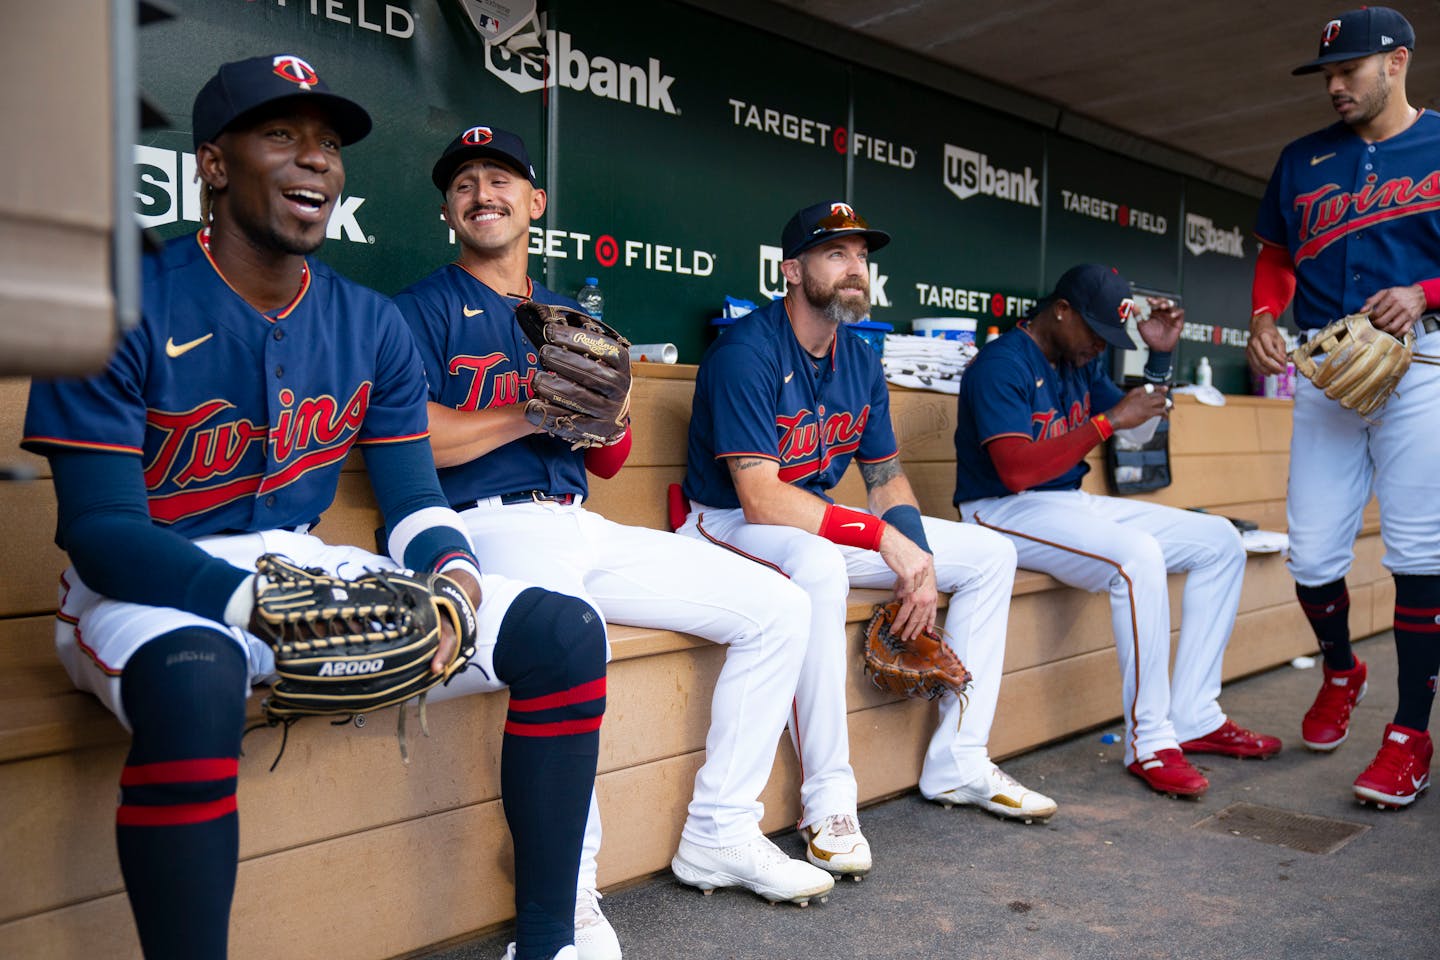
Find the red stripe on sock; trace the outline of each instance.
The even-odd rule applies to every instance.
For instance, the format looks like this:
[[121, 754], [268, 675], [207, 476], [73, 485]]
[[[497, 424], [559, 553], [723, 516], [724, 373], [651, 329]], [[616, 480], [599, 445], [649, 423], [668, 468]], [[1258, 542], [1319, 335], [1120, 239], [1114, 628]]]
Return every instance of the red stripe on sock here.
[[1417, 608], [1397, 605], [1395, 609], [1396, 616], [1418, 617], [1432, 620], [1437, 617], [1440, 617], [1440, 607], [1428, 608]]
[[237, 806], [236, 796], [232, 794], [215, 800], [199, 803], [156, 806], [122, 805], [118, 807], [116, 820], [117, 826], [165, 826], [195, 824], [214, 820], [236, 812]]
[[1394, 629], [1417, 633], [1440, 633], [1440, 623], [1430, 622], [1421, 622], [1415, 623], [1403, 621], [1397, 619], [1394, 624]]
[[[1337, 600], [1324, 603], [1311, 603], [1304, 601], [1299, 601], [1304, 611], [1310, 619], [1317, 619], [1342, 613], [1348, 611], [1350, 604], [1348, 593]], [[1326, 610], [1333, 605], [1334, 610]]]
[[511, 698], [508, 709], [513, 712], [531, 712], [576, 704], [598, 699], [606, 696], [606, 684], [605, 677], [600, 678], [559, 692], [526, 699]]
[[123, 769], [120, 781], [121, 786], [131, 786], [206, 781], [233, 778], [238, 775], [238, 758], [202, 758], [128, 766]]
[[520, 723], [513, 720], [507, 720], [504, 730], [506, 734], [531, 737], [554, 737], [594, 732], [600, 728], [602, 721], [601, 717], [536, 724]]

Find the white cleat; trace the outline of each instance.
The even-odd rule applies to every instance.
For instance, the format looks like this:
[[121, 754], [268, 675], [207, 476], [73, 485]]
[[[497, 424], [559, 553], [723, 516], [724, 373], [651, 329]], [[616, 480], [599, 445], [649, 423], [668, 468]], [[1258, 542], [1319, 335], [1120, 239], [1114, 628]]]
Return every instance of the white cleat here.
[[861, 832], [854, 817], [845, 813], [824, 818], [800, 832], [808, 840], [806, 855], [810, 863], [831, 873], [852, 878], [858, 882], [873, 867], [870, 845]]
[[616, 933], [601, 911], [598, 902], [603, 897], [596, 889], [578, 890], [575, 909], [574, 960], [621, 960], [622, 954]]
[[[554, 955], [553, 960], [578, 960], [578, 955], [574, 946], [566, 946]], [[508, 944], [506, 954], [499, 960], [514, 960], [516, 953], [516, 946], [513, 942]]]
[[672, 860], [672, 871], [681, 882], [698, 888], [708, 895], [716, 888], [743, 887], [772, 902], [787, 901], [806, 907], [813, 897], [823, 901], [834, 887], [834, 879], [829, 873], [800, 860], [790, 858], [765, 836], [759, 836], [742, 844], [719, 848], [703, 847], [682, 838], [676, 855]]
[[980, 779], [927, 798], [948, 808], [957, 805], [974, 805], [1003, 818], [1022, 821], [1026, 823], [1045, 822], [1057, 811], [1058, 806], [1053, 799], [1025, 787], [991, 763], [987, 772]]

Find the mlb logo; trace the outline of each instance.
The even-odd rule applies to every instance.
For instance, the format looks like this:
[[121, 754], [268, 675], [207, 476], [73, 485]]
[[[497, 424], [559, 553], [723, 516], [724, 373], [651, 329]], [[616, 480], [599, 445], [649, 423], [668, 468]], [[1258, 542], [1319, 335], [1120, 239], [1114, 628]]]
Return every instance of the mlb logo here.
[[782, 273], [783, 251], [779, 246], [759, 245], [759, 292], [768, 300], [786, 295], [787, 285]]
[[483, 31], [493, 36], [499, 33], [500, 27], [500, 23], [496, 18], [483, 14], [476, 13], [475, 16], [477, 26]]

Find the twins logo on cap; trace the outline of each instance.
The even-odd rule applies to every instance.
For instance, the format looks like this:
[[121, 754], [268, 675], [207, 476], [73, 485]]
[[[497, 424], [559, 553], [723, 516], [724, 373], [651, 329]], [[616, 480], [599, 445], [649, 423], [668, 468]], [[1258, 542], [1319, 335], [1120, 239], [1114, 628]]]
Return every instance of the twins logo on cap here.
[[1125, 299], [1120, 301], [1117, 310], [1118, 315], [1122, 322], [1128, 322], [1131, 316], [1134, 307], [1134, 303], [1132, 299]]
[[273, 72], [280, 77], [298, 85], [304, 90], [309, 90], [313, 84], [317, 83], [319, 78], [314, 69], [302, 58], [292, 55], [278, 55], [273, 58]]
[[856, 216], [852, 207], [848, 204], [841, 202], [835, 202], [830, 205], [831, 214], [845, 217], [853, 220]]
[[1342, 24], [1341, 20], [1336, 19], [1328, 22], [1325, 26], [1322, 32], [1322, 45], [1328, 47], [1339, 35], [1341, 30]]
[[475, 126], [465, 131], [461, 136], [462, 143], [473, 146], [482, 146], [491, 142], [493, 138], [492, 129], [487, 126]]

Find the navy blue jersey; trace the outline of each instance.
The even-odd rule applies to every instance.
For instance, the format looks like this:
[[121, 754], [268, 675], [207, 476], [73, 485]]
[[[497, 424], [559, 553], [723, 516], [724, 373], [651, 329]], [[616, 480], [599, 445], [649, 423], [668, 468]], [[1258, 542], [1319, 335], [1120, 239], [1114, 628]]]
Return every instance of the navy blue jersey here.
[[888, 389], [878, 354], [863, 339], [842, 325], [827, 357], [816, 359], [806, 352], [794, 335], [783, 299], [742, 317], [707, 350], [698, 373], [689, 433], [685, 496], [716, 509], [740, 507], [725, 458], [740, 456], [777, 460], [780, 479], [829, 500], [827, 491], [838, 483], [854, 457], [866, 464], [895, 458], [899, 452], [889, 417]]
[[[447, 264], [403, 291], [394, 299], [413, 332], [427, 375], [430, 401], [465, 412], [527, 402], [531, 398], [530, 384], [538, 369], [537, 352], [515, 320], [515, 306], [525, 298], [518, 295], [497, 293], [456, 263]], [[447, 500], [454, 506], [501, 494], [537, 489], [552, 494], [586, 494], [588, 490], [583, 451], [572, 451], [568, 443], [545, 434], [534, 434], [511, 442], [464, 464], [438, 470]], [[538, 302], [580, 309], [579, 304], [534, 283], [528, 295]]]
[[1408, 285], [1440, 275], [1440, 114], [1425, 109], [1406, 131], [1378, 143], [1367, 143], [1342, 122], [1292, 142], [1281, 154], [1268, 185], [1257, 219], [1256, 233], [1262, 241], [1287, 247], [1294, 263], [1297, 282], [1294, 313], [1300, 328], [1320, 328], [1337, 318], [1357, 311], [1368, 297], [1381, 289]]
[[418, 357], [400, 314], [388, 299], [335, 273], [320, 261], [308, 258], [295, 299], [281, 310], [263, 315], [234, 292], [213, 264], [203, 233], [176, 238], [143, 262], [142, 322], [123, 338], [105, 371], [88, 378], [34, 382], [27, 410], [23, 446], [41, 454], [67, 449], [119, 452], [141, 457], [151, 519], [188, 537], [293, 526], [314, 521], [332, 503], [342, 465], [353, 444], [415, 441], [428, 435], [424, 388]]
[[[1016, 436], [1035, 441], [1059, 436], [1088, 422], [1093, 411], [1103, 412], [1114, 406], [1124, 395], [1104, 370], [1104, 354], [1079, 369], [1065, 362], [1053, 367], [1035, 342], [1023, 328], [1018, 326], [985, 346], [963, 373], [960, 385], [955, 443], [957, 454], [957, 477], [954, 503], [1012, 494], [999, 478], [985, 445], [999, 437]], [[1076, 490], [1090, 467], [1083, 460], [1063, 474], [1032, 489]]]

